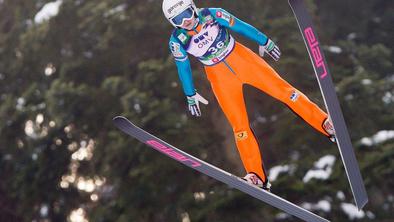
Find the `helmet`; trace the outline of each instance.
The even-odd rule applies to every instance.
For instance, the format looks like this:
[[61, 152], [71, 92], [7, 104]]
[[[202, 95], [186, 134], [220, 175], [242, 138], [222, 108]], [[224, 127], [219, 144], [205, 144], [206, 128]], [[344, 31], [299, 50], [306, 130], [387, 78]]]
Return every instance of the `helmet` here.
[[194, 0], [163, 0], [162, 8], [164, 14], [167, 19], [172, 25], [176, 27], [180, 27], [182, 24], [184, 19], [189, 19], [193, 17], [197, 17], [197, 9], [193, 1]]

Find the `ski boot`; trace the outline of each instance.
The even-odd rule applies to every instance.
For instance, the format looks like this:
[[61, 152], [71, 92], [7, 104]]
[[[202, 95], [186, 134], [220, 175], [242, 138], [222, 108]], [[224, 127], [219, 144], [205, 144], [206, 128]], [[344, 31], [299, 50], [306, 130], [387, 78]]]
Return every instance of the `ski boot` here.
[[334, 143], [336, 143], [336, 138], [335, 133], [332, 122], [330, 118], [326, 118], [323, 123], [323, 125], [322, 125], [324, 130], [329, 134], [328, 138]]
[[259, 176], [254, 173], [248, 173], [243, 179], [248, 183], [252, 185], [254, 185], [260, 188], [270, 192], [270, 189], [271, 185], [268, 180], [268, 178], [266, 182], [264, 182], [262, 181]]

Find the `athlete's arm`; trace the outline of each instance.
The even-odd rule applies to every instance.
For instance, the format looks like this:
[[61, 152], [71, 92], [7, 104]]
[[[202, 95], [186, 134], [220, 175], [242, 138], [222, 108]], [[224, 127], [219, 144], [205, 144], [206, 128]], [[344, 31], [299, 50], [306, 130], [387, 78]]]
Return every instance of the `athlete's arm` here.
[[178, 71], [178, 75], [182, 85], [184, 92], [186, 96], [189, 110], [192, 115], [197, 117], [201, 116], [201, 112], [199, 104], [200, 102], [206, 105], [208, 104], [208, 101], [199, 94], [195, 90], [192, 77], [192, 73], [189, 59], [188, 58], [187, 53], [176, 39], [172, 36], [170, 40], [169, 45], [171, 51], [174, 57], [175, 61]]
[[260, 45], [264, 45], [267, 43], [268, 39], [266, 35], [251, 25], [239, 19], [228, 12], [221, 8], [209, 8], [209, 12], [210, 11], [212, 15], [219, 24], [226, 27], [231, 30], [240, 34], [256, 42]]
[[275, 61], [278, 61], [281, 55], [281, 53], [278, 46], [264, 34], [251, 25], [237, 18], [229, 13], [223, 9], [219, 8], [210, 8], [209, 10], [218, 23], [227, 28], [231, 30], [241, 34], [246, 37], [256, 42], [260, 45], [259, 52], [260, 56], [264, 56], [265, 52], [269, 54]]
[[172, 54], [174, 57], [175, 61], [178, 71], [178, 75], [182, 85], [183, 89], [184, 92], [186, 96], [191, 96], [195, 95], [196, 91], [194, 87], [190, 62], [185, 49], [178, 43], [176, 39], [172, 36], [169, 43], [170, 50]]

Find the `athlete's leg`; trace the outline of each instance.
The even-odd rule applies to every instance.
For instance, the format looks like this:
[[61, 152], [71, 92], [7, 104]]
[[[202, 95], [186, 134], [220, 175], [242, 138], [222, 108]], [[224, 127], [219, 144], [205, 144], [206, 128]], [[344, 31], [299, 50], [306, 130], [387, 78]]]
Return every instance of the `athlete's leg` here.
[[260, 57], [247, 48], [238, 43], [237, 48], [237, 55], [248, 65], [242, 65], [248, 70], [241, 72], [241, 76], [245, 82], [265, 92], [269, 95], [283, 102], [293, 111], [313, 127], [324, 135], [328, 136], [327, 132], [323, 128], [322, 124], [327, 117], [327, 114], [319, 108], [316, 104], [312, 102], [301, 92], [279, 76], [275, 70]]
[[256, 173], [265, 183], [267, 179], [263, 166], [261, 155], [257, 141], [250, 127], [242, 91], [243, 84], [233, 72], [221, 62], [213, 67], [206, 67], [205, 69], [212, 88], [218, 102], [221, 108], [232, 126], [237, 147], [241, 157], [241, 159], [245, 168], [248, 173]]

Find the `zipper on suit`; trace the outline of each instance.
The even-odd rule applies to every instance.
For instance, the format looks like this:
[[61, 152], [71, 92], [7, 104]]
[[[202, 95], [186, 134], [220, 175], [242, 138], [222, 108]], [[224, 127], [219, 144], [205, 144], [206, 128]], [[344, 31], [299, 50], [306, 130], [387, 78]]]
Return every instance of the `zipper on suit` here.
[[234, 71], [230, 65], [224, 60], [223, 61], [224, 63], [233, 74], [236, 75], [235, 71]]

